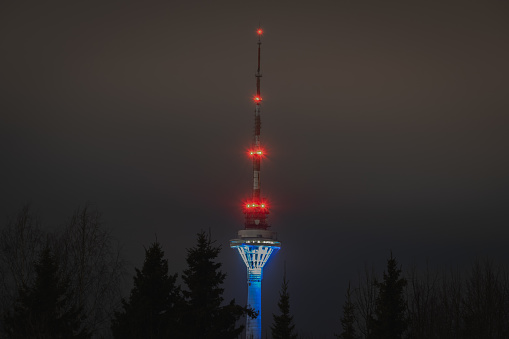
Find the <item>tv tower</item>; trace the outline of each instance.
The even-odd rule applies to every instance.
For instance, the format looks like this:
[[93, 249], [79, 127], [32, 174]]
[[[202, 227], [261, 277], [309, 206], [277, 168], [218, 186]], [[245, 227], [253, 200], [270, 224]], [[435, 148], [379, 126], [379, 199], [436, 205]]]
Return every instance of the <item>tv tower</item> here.
[[252, 198], [244, 203], [243, 210], [245, 217], [244, 229], [238, 231], [238, 238], [230, 241], [230, 248], [237, 248], [247, 268], [248, 296], [247, 305], [255, 310], [258, 314], [256, 318], [247, 317], [246, 330], [246, 339], [261, 339], [262, 328], [261, 327], [261, 284], [264, 266], [269, 259], [272, 253], [280, 249], [282, 243], [277, 240], [277, 234], [267, 229], [270, 227], [267, 221], [269, 210], [267, 201], [261, 197], [260, 188], [260, 169], [261, 161], [264, 156], [264, 151], [260, 141], [260, 131], [261, 127], [260, 108], [262, 100], [260, 89], [260, 80], [262, 76], [260, 69], [260, 58], [262, 29], [258, 28], [257, 32], [258, 36], [258, 57], [257, 70], [255, 75], [256, 79], [256, 94], [253, 99], [255, 103], [255, 123], [253, 144], [248, 153], [252, 157], [253, 163], [253, 179]]

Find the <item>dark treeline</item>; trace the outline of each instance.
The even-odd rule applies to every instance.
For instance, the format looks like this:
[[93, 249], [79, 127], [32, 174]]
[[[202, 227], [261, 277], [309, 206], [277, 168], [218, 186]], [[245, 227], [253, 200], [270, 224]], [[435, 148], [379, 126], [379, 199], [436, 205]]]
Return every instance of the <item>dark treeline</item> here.
[[8, 221], [0, 233], [0, 338], [146, 338], [219, 339], [238, 338], [244, 329], [239, 319], [256, 315], [251, 309], [236, 304], [234, 299], [225, 303], [222, 296], [224, 291], [222, 287], [226, 274], [221, 271], [222, 264], [216, 260], [221, 249], [206, 232], [197, 233], [196, 245], [188, 249], [186, 257], [187, 265], [181, 276], [185, 286], [177, 286], [178, 273], [170, 273], [161, 245], [157, 241], [145, 250], [145, 260], [141, 269], [135, 269], [134, 285], [128, 298], [121, 298], [122, 281], [126, 276], [119, 249], [111, 235], [102, 226], [99, 212], [87, 206], [74, 212], [65, 227], [50, 233], [42, 227], [40, 221], [26, 205], [22, 208], [14, 219]]
[[186, 289], [182, 290], [180, 286], [176, 285], [177, 274], [168, 275], [168, 263], [161, 248], [159, 243], [155, 242], [146, 252], [145, 261], [141, 270], [136, 269], [136, 274], [134, 278], [134, 286], [128, 300], [122, 300], [122, 309], [114, 314], [112, 326], [114, 338], [180, 338], [187, 339], [214, 338], [235, 339], [242, 333], [244, 326], [237, 323], [242, 316], [255, 316], [252, 310], [236, 304], [234, 299], [224, 305], [222, 295], [224, 291], [221, 287], [226, 276], [220, 269], [221, 265], [216, 259], [220, 251], [221, 246], [215, 246], [209, 234], [202, 232], [197, 235], [197, 243], [195, 247], [188, 249], [186, 260], [188, 267], [182, 274]]
[[40, 220], [27, 205], [22, 207], [15, 217], [7, 221], [0, 233], [0, 338], [72, 338], [104, 337], [108, 335], [110, 319], [117, 308], [121, 295], [121, 284], [124, 274], [124, 266], [117, 243], [108, 231], [102, 227], [100, 213], [88, 206], [76, 210], [61, 229], [51, 232], [42, 227]]
[[345, 339], [397, 339], [401, 338], [424, 339], [434, 338], [453, 339], [498, 339], [509, 338], [509, 271], [507, 266], [502, 266], [489, 259], [479, 260], [473, 263], [470, 269], [445, 271], [433, 270], [427, 267], [422, 271], [415, 267], [405, 273], [391, 254], [382, 277], [378, 277], [373, 270], [365, 270], [355, 287], [349, 286], [346, 292], [346, 298], [340, 320], [341, 332], [335, 337]]
[[[251, 309], [223, 299], [223, 285], [226, 275], [217, 259], [221, 249], [206, 232], [198, 232], [195, 244], [184, 253], [187, 265], [182, 273], [171, 272], [160, 243], [156, 241], [145, 249], [144, 266], [135, 269], [132, 288], [127, 296], [122, 299], [122, 287], [129, 276], [116, 239], [102, 226], [100, 213], [88, 205], [73, 212], [64, 226], [51, 232], [41, 226], [41, 222], [28, 206], [24, 207], [0, 229], [0, 338], [204, 338], [233, 339], [242, 337], [246, 317], [255, 315]], [[349, 285], [338, 326], [340, 330], [336, 337], [346, 339], [453, 338], [509, 338], [509, 269], [489, 260], [475, 261], [470, 269], [442, 271], [428, 268], [404, 270], [391, 253], [382, 275], [377, 275], [373, 269], [365, 271], [354, 285]], [[298, 335], [290, 308], [290, 285], [285, 271], [281, 287], [277, 314], [272, 315], [272, 325], [265, 336], [279, 339], [314, 338], [310, 335]]]

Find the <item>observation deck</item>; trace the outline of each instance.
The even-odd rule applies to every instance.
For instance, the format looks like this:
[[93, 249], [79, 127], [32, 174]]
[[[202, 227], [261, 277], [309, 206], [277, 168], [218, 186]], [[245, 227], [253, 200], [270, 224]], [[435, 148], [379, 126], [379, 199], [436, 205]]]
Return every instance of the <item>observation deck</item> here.
[[230, 248], [237, 248], [248, 270], [248, 280], [257, 280], [261, 281], [262, 277], [263, 268], [273, 252], [278, 251], [281, 247], [281, 242], [277, 240], [277, 233], [268, 230], [260, 229], [246, 229], [238, 231], [238, 238], [230, 240]]

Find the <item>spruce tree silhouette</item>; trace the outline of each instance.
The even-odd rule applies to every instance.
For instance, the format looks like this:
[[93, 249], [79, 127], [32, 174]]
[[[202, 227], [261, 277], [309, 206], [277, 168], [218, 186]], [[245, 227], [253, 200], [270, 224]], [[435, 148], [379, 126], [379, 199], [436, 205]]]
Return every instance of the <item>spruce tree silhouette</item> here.
[[403, 290], [407, 283], [406, 279], [400, 277], [401, 271], [396, 260], [392, 255], [392, 250], [391, 255], [387, 262], [387, 272], [384, 272], [382, 282], [377, 282], [376, 285], [379, 290], [375, 306], [375, 317], [371, 318], [368, 324], [371, 328], [369, 339], [401, 339], [408, 325], [406, 302]]
[[8, 313], [5, 317], [5, 329], [9, 338], [36, 338], [40, 339], [53, 338], [90, 338], [90, 333], [82, 325], [84, 318], [82, 310], [70, 304], [69, 287], [68, 279], [62, 276], [59, 268], [59, 264], [48, 244], [39, 254], [39, 260], [35, 264], [36, 275], [33, 285], [22, 287], [20, 291], [18, 300], [14, 307], [13, 314]]
[[342, 331], [339, 335], [335, 334], [336, 337], [340, 339], [358, 339], [359, 337], [356, 332], [355, 327], [355, 304], [351, 300], [351, 288], [349, 284], [346, 295], [346, 300], [343, 306], [343, 315], [340, 321], [341, 321]]
[[221, 287], [226, 276], [220, 269], [222, 264], [216, 261], [222, 246], [215, 246], [210, 234], [203, 232], [197, 233], [197, 243], [195, 247], [188, 249], [186, 261], [189, 267], [183, 272], [183, 279], [188, 288], [182, 292], [185, 298], [184, 320], [182, 323], [186, 332], [182, 338], [197, 339], [236, 339], [244, 329], [244, 325], [236, 326], [237, 321], [244, 315], [253, 316], [253, 310], [237, 305], [234, 299], [222, 307], [224, 289]]
[[123, 310], [116, 313], [112, 323], [112, 330], [115, 338], [148, 338], [152, 339], [165, 338], [180, 338], [178, 330], [179, 314], [178, 310], [182, 301], [179, 287], [176, 284], [177, 274], [168, 275], [168, 262], [164, 257], [164, 252], [157, 240], [145, 253], [145, 260], [141, 271], [137, 268], [134, 280], [134, 285], [128, 301], [122, 300]]
[[280, 298], [278, 304], [280, 315], [273, 314], [273, 324], [271, 327], [272, 335], [273, 339], [296, 339], [297, 336], [294, 331], [295, 326], [293, 322], [293, 317], [290, 313], [290, 298], [288, 290], [288, 282], [286, 278], [286, 264], [285, 267], [282, 286], [281, 285]]

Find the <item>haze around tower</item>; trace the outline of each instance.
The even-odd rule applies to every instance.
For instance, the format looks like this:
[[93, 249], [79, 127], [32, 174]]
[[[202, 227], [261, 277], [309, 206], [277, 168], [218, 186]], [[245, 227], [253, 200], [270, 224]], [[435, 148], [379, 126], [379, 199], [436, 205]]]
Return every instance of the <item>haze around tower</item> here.
[[59, 227], [72, 209], [91, 200], [103, 213], [104, 222], [120, 240], [132, 266], [140, 266], [144, 246], [153, 242], [155, 233], [163, 246], [173, 272], [182, 271], [185, 249], [193, 244], [196, 231], [210, 228], [214, 238], [224, 246], [220, 257], [228, 274], [225, 299], [246, 300], [245, 277], [241, 259], [226, 247], [245, 220], [240, 208], [252, 184], [252, 164], [246, 153], [251, 142], [253, 80], [256, 47], [249, 38], [260, 21], [264, 31], [263, 135], [267, 153], [263, 166], [263, 191], [271, 200], [270, 222], [283, 236], [284, 247], [267, 265], [264, 277], [264, 315], [274, 313], [285, 261], [293, 310], [298, 330], [327, 338], [336, 330], [345, 288], [368, 265], [382, 266], [391, 249], [405, 267], [426, 262], [442, 268], [465, 265], [478, 256], [491, 256], [507, 263], [509, 164], [507, 152], [509, 53], [508, 5], [504, 2], [363, 1], [285, 2], [259, 1], [256, 6], [239, 1], [142, 3], [128, 2], [27, 2], [0, 3], [0, 132], [1, 176], [0, 215], [4, 219], [29, 200], [48, 226]]

